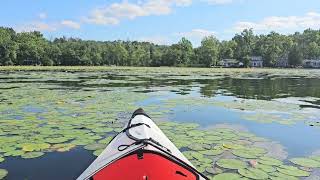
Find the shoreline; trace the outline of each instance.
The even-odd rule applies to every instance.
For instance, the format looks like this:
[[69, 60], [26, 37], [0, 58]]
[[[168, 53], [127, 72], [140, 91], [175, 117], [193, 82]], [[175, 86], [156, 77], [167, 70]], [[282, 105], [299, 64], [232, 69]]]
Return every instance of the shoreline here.
[[256, 71], [254, 72], [275, 71], [315, 71], [320, 70], [320, 69], [313, 68], [231, 68], [215, 67], [211, 68], [203, 67], [171, 67], [167, 66], [155, 67], [146, 67], [124, 66], [0, 66], [0, 71], [74, 71], [78, 72], [87, 71], [100, 71], [117, 70], [117, 69], [121, 70], [125, 69], [136, 70], [158, 70], [162, 71], [169, 70], [180, 70], [197, 71], [199, 70], [211, 72], [228, 72], [226, 71], [235, 72], [249, 72]]

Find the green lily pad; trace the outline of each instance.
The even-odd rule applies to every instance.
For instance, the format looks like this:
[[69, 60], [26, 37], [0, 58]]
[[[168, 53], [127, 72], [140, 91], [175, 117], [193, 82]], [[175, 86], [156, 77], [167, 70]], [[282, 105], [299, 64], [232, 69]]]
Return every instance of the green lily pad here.
[[222, 146], [227, 149], [240, 149], [244, 148], [244, 146], [236, 144], [232, 143], [234, 144], [227, 143], [223, 143]]
[[269, 174], [269, 178], [273, 180], [298, 180], [299, 178], [292, 176], [287, 175], [279, 172], [272, 172], [270, 173]]
[[223, 168], [230, 169], [242, 169], [247, 167], [247, 164], [244, 162], [240, 160], [234, 159], [219, 159], [216, 163], [218, 166]]
[[28, 152], [36, 151], [40, 151], [46, 149], [48, 149], [50, 146], [50, 144], [44, 143], [28, 143], [30, 144], [25, 144], [22, 146], [22, 150]]
[[110, 142], [113, 138], [114, 137], [109, 136], [111, 137], [108, 137], [104, 139], [97, 141], [101, 144], [109, 144]]
[[320, 167], [320, 162], [310, 158], [293, 158], [289, 160], [291, 161], [291, 162], [297, 165], [305, 167], [316, 168]]
[[13, 156], [20, 156], [24, 154], [25, 154], [25, 152], [21, 150], [13, 150], [15, 151], [11, 151], [4, 154], [4, 156], [8, 156], [6, 157]]
[[310, 158], [320, 162], [320, 156], [311, 156]]
[[47, 138], [46, 137], [45, 142], [52, 144], [55, 144], [62, 143], [66, 142], [70, 140], [70, 138], [64, 137], [59, 137], [57, 138]]
[[204, 159], [204, 158], [203, 154], [202, 154], [198, 152], [192, 151], [191, 154], [192, 157], [198, 160], [203, 159]]
[[211, 149], [213, 150], [208, 150], [200, 151], [198, 152], [204, 155], [210, 156], [214, 156], [222, 154], [224, 151], [223, 150], [219, 150]]
[[75, 147], [75, 146], [74, 144], [70, 144], [66, 143], [67, 144], [55, 144], [51, 146], [51, 149], [55, 150], [59, 152], [65, 152], [69, 151]]
[[270, 173], [271, 172], [275, 172], [276, 170], [277, 169], [273, 167], [273, 166], [261, 164], [258, 164], [258, 166], [257, 164], [255, 168], [262, 170], [265, 172]]
[[240, 175], [233, 173], [222, 173], [217, 175], [210, 179], [213, 180], [238, 180], [242, 177]]
[[257, 156], [256, 155], [245, 150], [238, 149], [240, 150], [233, 150], [231, 151], [233, 155], [243, 158], [251, 159], [255, 159], [259, 157]]
[[0, 163], [4, 161], [5, 159], [2, 157], [0, 157]]
[[243, 176], [251, 179], [268, 179], [268, 177], [269, 177], [267, 173], [259, 169], [255, 168], [245, 168], [243, 169], [238, 169], [238, 173]]
[[103, 149], [97, 149], [99, 150], [96, 150], [92, 153], [96, 156], [98, 156], [105, 150]]
[[37, 158], [42, 156], [45, 154], [42, 152], [30, 152], [26, 153], [20, 156], [23, 157], [21, 158], [28, 159]]
[[281, 161], [277, 159], [265, 156], [262, 157], [261, 156], [258, 160], [258, 163], [265, 164], [265, 165], [278, 166], [283, 164], [282, 161]]
[[8, 171], [4, 169], [0, 169], [0, 179], [4, 179], [7, 175], [8, 173]]
[[196, 151], [206, 150], [211, 149], [211, 146], [209, 145], [194, 143], [192, 144], [191, 144], [187, 147], [190, 149]]
[[189, 160], [193, 159], [192, 153], [194, 152], [192, 151], [186, 151], [182, 152], [185, 157]]
[[305, 177], [310, 176], [310, 173], [306, 171], [299, 169], [297, 167], [285, 165], [280, 165], [282, 166], [277, 167], [277, 170], [282, 173], [287, 175], [299, 177]]
[[205, 139], [208, 141], [212, 142], [216, 142], [222, 140], [222, 138], [218, 136], [208, 135], [210, 136], [206, 136]]

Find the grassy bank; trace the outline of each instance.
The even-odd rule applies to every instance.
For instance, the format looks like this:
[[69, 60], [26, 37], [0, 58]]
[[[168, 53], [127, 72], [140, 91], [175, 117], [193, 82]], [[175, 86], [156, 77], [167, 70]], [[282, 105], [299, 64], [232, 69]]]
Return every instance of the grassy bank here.
[[[198, 71], [200, 70], [204, 72], [208, 71], [213, 72], [226, 72], [231, 71], [236, 72], [234, 71], [243, 72], [247, 72], [258, 71], [256, 72], [272, 71], [276, 72], [281, 71], [306, 71], [306, 69], [290, 69], [268, 68], [205, 68], [183, 67], [140, 67], [118, 66], [0, 66], [0, 71], [100, 71], [117, 70], [117, 69], [121, 70], [125, 69], [140, 70], [155, 70], [164, 71], [168, 70], [189, 71]], [[318, 70], [314, 70], [312, 71], [316, 71]], [[313, 70], [308, 70], [311, 71]]]
[[267, 76], [271, 78], [279, 76], [282, 77], [299, 77], [320, 78], [320, 69], [293, 69], [259, 68], [202, 68], [180, 67], [136, 67], [114, 66], [0, 66], [0, 71], [4, 72], [17, 71], [46, 71], [69, 72], [107, 72], [128, 71], [134, 74], [148, 74], [150, 75], [155, 74], [174, 75], [178, 75], [213, 76], [228, 76], [232, 77], [237, 76], [241, 74], [249, 77], [256, 78], [265, 77]]

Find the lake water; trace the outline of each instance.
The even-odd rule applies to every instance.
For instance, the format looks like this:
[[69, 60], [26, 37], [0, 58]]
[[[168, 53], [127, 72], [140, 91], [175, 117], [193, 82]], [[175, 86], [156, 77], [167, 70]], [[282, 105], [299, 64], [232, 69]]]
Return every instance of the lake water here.
[[[223, 69], [186, 69], [164, 68], [112, 68], [100, 71], [20, 71], [0, 71], [0, 158], [3, 157], [4, 161], [0, 163], [0, 168], [5, 169], [9, 172], [6, 179], [10, 180], [23, 179], [37, 180], [44, 179], [75, 179], [95, 158], [92, 151], [84, 149], [83, 146], [96, 142], [113, 135], [126, 123], [132, 111], [139, 107], [144, 108], [157, 122], [168, 121], [199, 124], [201, 130], [210, 130], [211, 128], [224, 127], [250, 132], [275, 144], [275, 151], [281, 149], [282, 154], [274, 155], [285, 162], [294, 157], [306, 157], [320, 154], [320, 70], [245, 70]], [[31, 156], [30, 152], [38, 152], [45, 153], [33, 158], [21, 158], [22, 154], [27, 154]], [[320, 170], [314, 168], [311, 174]], [[60, 149], [62, 146], [71, 148]], [[105, 132], [106, 127], [111, 130]], [[63, 144], [59, 148], [56, 144]]]

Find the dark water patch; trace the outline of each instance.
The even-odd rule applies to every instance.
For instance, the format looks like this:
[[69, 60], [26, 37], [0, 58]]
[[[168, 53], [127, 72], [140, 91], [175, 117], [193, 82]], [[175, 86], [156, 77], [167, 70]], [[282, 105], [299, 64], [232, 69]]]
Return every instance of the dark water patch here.
[[34, 159], [25, 159], [9, 157], [4, 162], [0, 164], [0, 168], [4, 168], [7, 169], [9, 173], [6, 180], [16, 180], [20, 179], [37, 180], [61, 180], [76, 179], [90, 164], [96, 157], [92, 155], [92, 153], [82, 148], [76, 148], [68, 152], [59, 153], [55, 152], [51, 153], [46, 153], [46, 155], [42, 157]]

